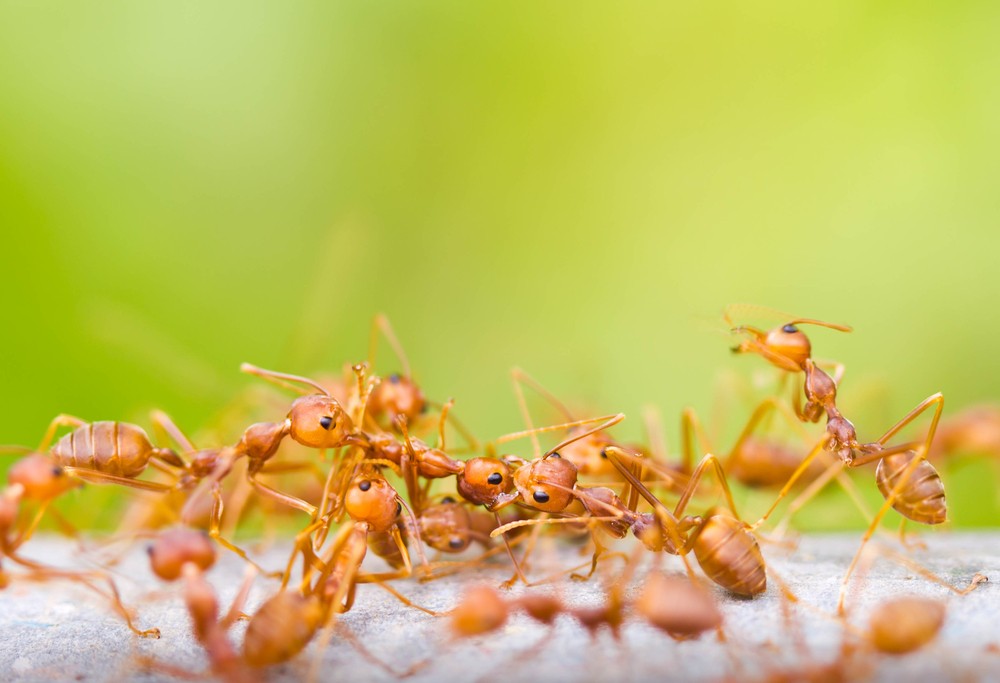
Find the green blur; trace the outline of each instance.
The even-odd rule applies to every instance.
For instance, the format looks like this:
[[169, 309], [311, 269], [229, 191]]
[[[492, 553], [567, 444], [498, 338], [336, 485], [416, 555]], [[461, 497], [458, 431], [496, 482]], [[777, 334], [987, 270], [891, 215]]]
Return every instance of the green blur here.
[[[677, 417], [684, 406], [724, 416], [716, 431], [727, 445], [753, 407], [738, 387], [775, 378], [761, 358], [732, 356], [721, 312], [725, 304], [749, 302], [854, 325], [854, 334], [815, 331], [815, 353], [847, 363], [840, 403], [865, 438], [874, 438], [928, 394], [944, 391], [947, 410], [997, 399], [1000, 389], [997, 165], [1000, 158], [1000, 5], [991, 2], [531, 3], [28, 2], [0, 1], [0, 294], [5, 332], [0, 336], [2, 443], [36, 444], [54, 414], [147, 422], [148, 409], [159, 406], [196, 434], [256, 381], [237, 372], [242, 361], [299, 373], [319, 373], [365, 357], [372, 314], [388, 314], [428, 395], [456, 399], [456, 412], [484, 439], [522, 427], [507, 375], [511, 365], [523, 366], [583, 413], [627, 412], [623, 436], [643, 439], [641, 408], [652, 403], [664, 414], [672, 453], [677, 453]], [[955, 525], [995, 525], [1000, 519], [993, 462], [973, 459], [944, 470]], [[808, 527], [837, 528], [862, 524], [843, 496], [831, 492], [800, 518]], [[72, 496], [61, 508], [95, 525], [115, 518], [100, 507], [117, 493], [102, 489]], [[855, 477], [871, 505], [880, 500], [869, 467]]]

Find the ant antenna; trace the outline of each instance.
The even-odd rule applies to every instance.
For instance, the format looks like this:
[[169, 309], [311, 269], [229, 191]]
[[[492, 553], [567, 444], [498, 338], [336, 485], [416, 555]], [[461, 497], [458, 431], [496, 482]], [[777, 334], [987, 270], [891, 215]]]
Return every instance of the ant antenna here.
[[313, 388], [323, 395], [330, 397], [329, 392], [323, 387], [314, 381], [304, 377], [290, 374], [263, 369], [252, 364], [248, 363], [242, 363], [240, 367], [241, 372], [253, 375], [275, 384], [284, 388], [299, 392], [304, 395], [308, 393], [302, 389], [294, 386], [288, 383], [294, 383], [303, 384]]

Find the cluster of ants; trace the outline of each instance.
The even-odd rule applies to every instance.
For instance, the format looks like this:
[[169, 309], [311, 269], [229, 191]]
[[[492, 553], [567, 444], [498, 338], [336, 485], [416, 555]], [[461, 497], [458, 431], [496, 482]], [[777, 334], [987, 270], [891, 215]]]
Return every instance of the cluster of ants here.
[[[406, 357], [385, 317], [375, 317], [368, 361], [351, 366], [342, 377], [323, 382], [244, 364], [241, 370], [299, 395], [277, 420], [252, 423], [234, 445], [199, 448], [162, 411], [151, 414], [156, 435], [174, 446], [155, 445], [142, 427], [118, 421], [88, 422], [62, 414], [53, 420], [38, 448], [3, 447], [22, 456], [9, 470], [7, 487], [0, 492], [0, 586], [23, 579], [72, 580], [107, 598], [137, 636], [160, 637], [157, 628], [139, 629], [109, 570], [63, 570], [26, 557], [22, 551], [48, 512], [68, 534], [76, 531], [50, 504], [81, 483], [121, 486], [148, 492], [129, 538], [147, 537], [151, 572], [164, 581], [180, 581], [196, 640], [203, 646], [215, 675], [227, 681], [259, 680], [261, 668], [291, 660], [322, 632], [320, 650], [333, 636], [336, 617], [352, 608], [358, 584], [377, 583], [409, 606], [437, 615], [405, 598], [390, 582], [411, 577], [429, 580], [507, 556], [515, 574], [500, 587], [476, 586], [445, 617], [456, 638], [495, 632], [517, 611], [545, 625], [564, 614], [591, 632], [607, 627], [614, 635], [631, 614], [677, 639], [693, 638], [724, 625], [714, 594], [695, 569], [731, 595], [751, 598], [765, 592], [769, 575], [757, 533], [792, 490], [798, 491], [788, 517], [833, 480], [857, 496], [843, 469], [875, 464], [875, 481], [884, 499], [842, 581], [838, 611], [843, 615], [846, 590], [864, 549], [891, 508], [913, 522], [934, 526], [947, 520], [944, 486], [928, 456], [937, 450], [1000, 446], [1000, 414], [984, 408], [941, 423], [942, 438], [935, 440], [944, 403], [941, 393], [930, 395], [874, 441], [863, 443], [836, 403], [843, 365], [815, 360], [803, 325], [850, 331], [848, 326], [792, 317], [770, 331], [732, 323], [728, 310], [726, 320], [741, 340], [733, 352], [759, 355], [792, 379], [792, 401], [775, 394], [758, 405], [727, 455], [717, 456], [695, 412], [682, 413], [682, 457], [668, 459], [661, 429], [650, 419], [648, 446], [617, 442], [607, 431], [624, 419], [623, 413], [581, 419], [523, 370], [511, 372], [525, 427], [482, 444], [453, 416], [453, 401], [431, 401], [412, 377]], [[587, 573], [572, 575], [583, 581], [593, 576], [615, 540], [632, 534], [637, 540], [623, 572], [610, 583], [604, 605], [579, 607], [547, 594], [504, 595], [503, 589], [528, 580], [527, 559], [542, 531], [588, 538], [594, 549]], [[242, 611], [255, 575], [264, 570], [232, 539], [244, 509], [251, 500], [301, 516], [287, 565], [273, 573], [281, 587], [249, 616]], [[909, 598], [890, 602], [874, 616], [867, 642], [882, 652], [909, 652], [929, 641], [940, 629], [944, 608], [939, 601]], [[206, 577], [220, 547], [247, 562], [247, 578], [225, 616]], [[753, 524], [740, 517], [728, 482], [731, 478], [750, 488], [781, 488], [769, 510]], [[773, 415], [784, 415], [794, 429], [826, 419], [822, 435], [808, 450], [759, 434]], [[646, 552], [679, 556], [687, 576], [648, 572], [637, 595], [626, 592], [639, 563], [633, 560]], [[535, 391], [565, 417], [559, 424], [533, 426], [524, 389]], [[375, 349], [382, 336], [394, 347], [402, 372], [382, 377], [374, 373]], [[724, 502], [693, 515], [688, 509], [705, 494], [707, 476], [716, 480], [712, 493]], [[901, 442], [897, 435], [924, 413], [931, 419], [921, 438]], [[390, 571], [364, 572], [361, 567], [369, 550], [383, 559]], [[232, 643], [228, 630], [239, 619], [249, 620], [241, 650]], [[532, 457], [506, 452], [508, 443], [530, 438]], [[480, 557], [444, 562], [443, 556], [466, 553], [473, 544], [483, 547]], [[559, 442], [544, 451], [538, 437], [553, 434]], [[977, 574], [966, 588], [951, 588], [964, 594], [986, 578]], [[794, 601], [791, 591], [778, 579], [782, 594]], [[290, 450], [297, 458], [275, 457]], [[456, 433], [466, 442], [453, 447]], [[424, 546], [437, 552], [429, 561]]]

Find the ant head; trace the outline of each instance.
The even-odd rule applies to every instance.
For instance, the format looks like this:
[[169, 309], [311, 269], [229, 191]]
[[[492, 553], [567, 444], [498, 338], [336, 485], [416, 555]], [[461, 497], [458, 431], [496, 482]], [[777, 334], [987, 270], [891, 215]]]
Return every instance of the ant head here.
[[740, 326], [733, 329], [734, 333], [750, 335], [732, 350], [736, 353], [757, 353], [776, 366], [786, 371], [797, 372], [805, 369], [806, 361], [811, 358], [811, 342], [805, 333], [800, 329], [799, 325], [814, 325], [846, 332], [852, 331], [849, 326], [836, 324], [812, 319], [794, 319], [766, 332], [751, 326]]
[[497, 590], [490, 586], [482, 585], [469, 588], [456, 608], [450, 612], [450, 626], [453, 633], [460, 637], [470, 637], [484, 634], [497, 630], [506, 622], [510, 611], [508, 606]]
[[367, 412], [377, 419], [380, 415], [386, 415], [392, 423], [401, 416], [411, 423], [426, 411], [427, 405], [426, 399], [421, 389], [410, 377], [394, 373], [374, 387], [368, 399]]
[[339, 402], [327, 395], [308, 395], [295, 400], [288, 415], [290, 422], [290, 436], [297, 442], [312, 448], [335, 448], [343, 446], [354, 428], [350, 418]]
[[423, 511], [419, 519], [422, 540], [434, 549], [442, 552], [455, 553], [465, 550], [471, 542], [470, 528], [471, 524], [468, 511], [464, 505], [451, 501], [430, 506]]
[[478, 457], [466, 461], [464, 471], [456, 475], [457, 481], [457, 491], [462, 497], [477, 505], [483, 505], [490, 509], [508, 495], [513, 488], [514, 483], [510, 468], [503, 460], [491, 457]]
[[160, 533], [154, 542], [147, 549], [150, 559], [152, 571], [163, 580], [174, 581], [180, 577], [184, 566], [189, 563], [194, 565], [203, 571], [207, 570], [215, 563], [216, 553], [212, 542], [206, 532], [187, 528], [174, 528]]
[[38, 501], [45, 501], [53, 499], [68, 490], [78, 485], [77, 481], [66, 475], [63, 469], [54, 463], [52, 459], [40, 454], [32, 454], [17, 461], [10, 469], [8, 475], [8, 483], [13, 484], [20, 484], [23, 488], [23, 497]]
[[402, 506], [397, 493], [382, 475], [374, 471], [360, 473], [352, 482], [344, 498], [344, 508], [355, 522], [367, 522], [375, 532], [385, 532], [392, 528], [402, 510]]
[[548, 512], [559, 512], [565, 509], [573, 499], [572, 491], [576, 483], [578, 472], [576, 466], [568, 460], [562, 458], [559, 453], [552, 453], [546, 457], [533, 461], [528, 465], [517, 470], [514, 476], [514, 482], [523, 503], [533, 508]]
[[[606, 456], [604, 450], [608, 445], [615, 445], [614, 441], [607, 435], [602, 432], [596, 432], [560, 447], [558, 452], [562, 457], [575, 465], [581, 475], [593, 476], [612, 475], [617, 471]], [[569, 437], [586, 429], [585, 427], [578, 427], [567, 432]]]

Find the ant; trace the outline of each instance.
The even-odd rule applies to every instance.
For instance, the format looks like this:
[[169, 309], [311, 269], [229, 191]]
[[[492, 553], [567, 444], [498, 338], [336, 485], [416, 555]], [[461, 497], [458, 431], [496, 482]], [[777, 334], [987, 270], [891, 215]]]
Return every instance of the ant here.
[[[776, 366], [788, 372], [805, 373], [804, 392], [807, 402], [802, 408], [796, 399], [795, 413], [804, 421], [818, 421], [825, 412], [827, 419], [826, 436], [805, 458], [780, 491], [775, 502], [753, 528], [763, 524], [797, 480], [824, 449], [836, 453], [842, 462], [833, 466], [857, 467], [877, 461], [876, 482], [885, 502], [870, 523], [860, 547], [845, 576], [841, 591], [840, 610], [847, 583], [857, 564], [864, 546], [875, 532], [890, 506], [908, 519], [928, 525], [942, 524], [948, 518], [943, 484], [937, 470], [926, 460], [943, 408], [943, 395], [938, 392], [925, 399], [874, 442], [858, 443], [854, 426], [842, 414], [836, 406], [837, 380], [824, 372], [812, 358], [811, 342], [798, 326], [807, 323], [849, 333], [851, 327], [800, 317], [767, 332], [748, 326], [734, 327], [734, 332], [750, 336], [733, 350], [737, 353], [757, 353]], [[886, 443], [923, 413], [933, 407], [930, 426], [923, 441], [887, 447]], [[842, 375], [841, 365], [835, 375]]]
[[[593, 431], [558, 449], [561, 457], [573, 463], [581, 477], [617, 477], [617, 471], [607, 460], [604, 449], [609, 446], [627, 448], [624, 444], [616, 441], [603, 431]], [[523, 387], [529, 387], [559, 412], [568, 423], [578, 423], [577, 417], [567, 406], [537, 380], [519, 367], [514, 367], [510, 373], [512, 383], [523, 421], [528, 429], [534, 428]], [[691, 470], [684, 471], [670, 466], [654, 444], [648, 449], [633, 446], [628, 449], [643, 452], [651, 451], [651, 456], [644, 461], [649, 472], [662, 478], [657, 482], [679, 492], [683, 489], [684, 480]], [[648, 410], [645, 416], [646, 430], [652, 443], [662, 431], [658, 419]], [[572, 437], [585, 430], [585, 426], [575, 426], [568, 429], [567, 436]], [[540, 448], [536, 434], [531, 434], [536, 457], [540, 456]]]
[[[69, 580], [85, 586], [113, 604], [115, 610], [124, 620], [133, 633], [144, 638], [159, 638], [161, 632], [155, 628], [142, 630], [135, 626], [131, 612], [122, 601], [116, 584], [110, 576], [102, 572], [80, 572], [57, 569], [23, 557], [18, 551], [30, 539], [45, 511], [54, 499], [78, 485], [78, 482], [68, 477], [62, 467], [54, 465], [48, 457], [35, 453], [19, 460], [8, 472], [9, 485], [0, 492], [0, 558], [6, 558], [27, 570], [25, 574], [17, 574], [19, 578], [44, 581], [59, 579]], [[30, 522], [19, 530], [17, 522], [22, 509], [21, 505], [25, 500], [37, 502], [38, 509]], [[0, 588], [6, 587], [10, 582], [12, 575], [5, 570], [0, 562]], [[106, 583], [106, 589], [98, 583]]]
[[[609, 489], [578, 487], [564, 468], [561, 481], [557, 481], [552, 470], [543, 474], [540, 483], [557, 490], [565, 497], [576, 496], [603, 531], [616, 538], [623, 538], [629, 530], [651, 551], [679, 555], [691, 574], [686, 555], [692, 551], [706, 575], [717, 584], [738, 595], [752, 597], [766, 590], [766, 568], [759, 546], [748, 525], [740, 520], [722, 467], [718, 459], [710, 454], [706, 455], [695, 469], [673, 512], [669, 511], [663, 504], [643, 483], [630, 466], [641, 460], [619, 447], [610, 446], [605, 449], [608, 458], [627, 482], [621, 498]], [[713, 510], [706, 516], [685, 516], [684, 512], [702, 478], [711, 467], [724, 492], [727, 508]], [[529, 520], [500, 526], [492, 535], [499, 535], [518, 526], [550, 523], [554, 520]], [[654, 507], [652, 514], [635, 512], [638, 495]], [[591, 575], [596, 568], [599, 552], [592, 559]]]
[[[494, 514], [497, 524], [501, 525], [500, 510], [515, 502], [530, 509], [545, 512], [563, 512], [574, 499], [564, 488], [572, 489], [576, 482], [577, 473], [576, 466], [561, 457], [559, 450], [577, 441], [621, 422], [625, 416], [620, 413], [612, 416], [605, 416], [516, 432], [502, 436], [489, 445], [488, 455], [467, 460], [462, 471], [456, 475], [456, 488], [459, 495], [473, 504], [482, 506]], [[552, 449], [530, 461], [511, 455], [496, 458], [495, 447], [503, 443], [544, 432], [559, 431], [601, 423], [567, 437]], [[517, 579], [530, 585], [505, 536], [501, 535], [506, 550], [515, 568], [515, 576], [506, 585]], [[550, 480], [559, 485], [549, 485]]]
[[[163, 580], [172, 582], [182, 578], [184, 582], [184, 598], [191, 621], [193, 634], [208, 656], [212, 673], [228, 683], [251, 683], [261, 680], [248, 661], [238, 653], [228, 638], [228, 630], [242, 616], [242, 608], [248, 596], [256, 571], [248, 565], [245, 579], [225, 616], [219, 618], [219, 603], [214, 591], [203, 575], [214, 565], [216, 558], [214, 547], [206, 534], [188, 529], [180, 528], [162, 532], [147, 550], [152, 571]], [[154, 664], [172, 673], [187, 674], [166, 665]]]
[[[474, 637], [497, 631], [504, 625], [513, 613], [521, 612], [538, 623], [552, 627], [560, 614], [573, 618], [593, 636], [603, 626], [608, 627], [614, 638], [619, 640], [628, 604], [622, 589], [627, 580], [624, 576], [610, 589], [605, 603], [594, 607], [571, 606], [557, 597], [543, 594], [531, 594], [506, 599], [495, 589], [486, 585], [474, 586], [468, 589], [460, 602], [449, 614], [451, 632], [458, 637]], [[648, 575], [632, 605], [640, 617], [676, 640], [686, 640], [698, 637], [705, 632], [718, 629], [722, 626], [722, 615], [712, 597], [703, 589], [684, 579], [655, 572]]]
[[[94, 483], [110, 483], [149, 491], [166, 492], [172, 487], [167, 484], [137, 479], [150, 465], [172, 476], [176, 476], [176, 469], [185, 469], [186, 463], [172, 449], [154, 447], [144, 429], [135, 425], [114, 421], [101, 421], [90, 423], [71, 415], [61, 414], [53, 419], [35, 453], [46, 453], [68, 476]], [[57, 429], [65, 426], [74, 427], [73, 431], [64, 435], [52, 446]], [[25, 452], [19, 447], [5, 447], [5, 450]]]
[[[400, 458], [401, 472], [423, 541], [436, 550], [446, 553], [461, 553], [474, 541], [488, 546], [491, 540], [489, 534], [496, 526], [493, 516], [466, 503], [459, 503], [453, 496], [446, 496], [436, 503], [429, 503], [429, 488], [420, 486], [418, 479], [421, 474], [421, 456], [433, 451], [410, 435], [404, 418], [400, 417], [396, 423], [403, 436], [406, 452]], [[439, 452], [443, 453], [445, 436], [442, 420], [439, 443]], [[460, 471], [464, 471], [464, 464]]]

